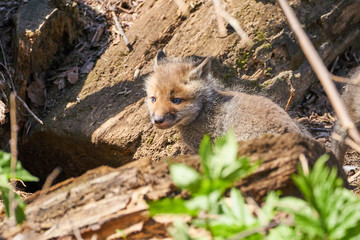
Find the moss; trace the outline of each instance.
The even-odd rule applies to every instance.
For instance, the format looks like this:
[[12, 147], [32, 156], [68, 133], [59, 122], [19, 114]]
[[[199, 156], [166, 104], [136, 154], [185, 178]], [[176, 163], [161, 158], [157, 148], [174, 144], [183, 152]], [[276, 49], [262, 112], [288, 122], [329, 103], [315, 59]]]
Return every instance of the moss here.
[[222, 76], [224, 82], [226, 82], [230, 79], [236, 77], [237, 77], [237, 73], [236, 68], [232, 67], [234, 66], [228, 65], [227, 64], [225, 72]]
[[273, 71], [272, 67], [268, 67], [265, 72], [266, 77], [267, 76], [271, 76], [273, 72]]
[[259, 42], [263, 42], [265, 41], [267, 37], [265, 33], [263, 31], [259, 30], [256, 34], [255, 41]]
[[150, 138], [147, 138], [145, 142], [150, 145], [152, 144], [155, 136], [153, 135], [155, 134], [153, 134], [148, 137]]
[[263, 48], [266, 49], [272, 49], [273, 48], [271, 44], [269, 43], [267, 43], [263, 45]]
[[236, 60], [236, 66], [242, 70], [246, 69], [247, 67], [247, 66], [249, 59], [252, 55], [250, 51], [245, 51], [244, 53], [244, 50], [241, 50]]

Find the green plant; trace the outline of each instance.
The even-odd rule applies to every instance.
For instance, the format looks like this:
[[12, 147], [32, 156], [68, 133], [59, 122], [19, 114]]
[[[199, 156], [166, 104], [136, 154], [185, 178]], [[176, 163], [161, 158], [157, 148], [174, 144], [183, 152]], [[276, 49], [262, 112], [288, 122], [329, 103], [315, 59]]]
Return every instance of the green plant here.
[[287, 197], [279, 200], [278, 205], [280, 210], [284, 211], [294, 216], [294, 222], [293, 226], [284, 226], [276, 231], [298, 239], [360, 239], [360, 199], [347, 189], [344, 188], [341, 179], [337, 177], [337, 171], [334, 167], [331, 171], [325, 164], [329, 156], [325, 155], [318, 159], [313, 168], [308, 174], [299, 168], [299, 174], [293, 177], [295, 183], [303, 195], [304, 199], [292, 197]]
[[[172, 164], [170, 167], [170, 174], [173, 181], [178, 187], [189, 192], [191, 196], [187, 200], [180, 198], [165, 198], [161, 200], [153, 202], [149, 202], [151, 216], [162, 213], [183, 214], [187, 214], [194, 217], [192, 224], [197, 227], [203, 227], [210, 231], [218, 240], [248, 228], [260, 226], [265, 219], [271, 219], [272, 215], [272, 211], [260, 211], [262, 218], [256, 218], [252, 216], [250, 211], [247, 207], [239, 191], [235, 189], [231, 189], [230, 194], [230, 200], [232, 201], [233, 209], [226, 203], [224, 195], [225, 191], [237, 180], [251, 173], [260, 163], [250, 164], [249, 159], [237, 157], [237, 152], [238, 146], [234, 134], [230, 132], [225, 136], [217, 140], [212, 147], [210, 137], [206, 135], [203, 139], [200, 146], [199, 153], [201, 159], [202, 175], [192, 168], [182, 164]], [[176, 224], [171, 232], [177, 232], [177, 235], [187, 236], [185, 225]], [[199, 218], [198, 215], [204, 213], [217, 217], [211, 218]]]
[[[11, 179], [11, 155], [8, 153], [0, 151], [0, 185], [1, 197], [5, 206], [5, 213], [9, 218], [10, 210], [10, 205], [9, 192], [11, 188], [9, 184], [9, 180]], [[21, 198], [21, 197], [15, 194], [14, 200], [15, 202], [15, 218], [17, 223], [20, 224], [26, 220], [25, 212], [25, 202]], [[20, 162], [16, 162], [15, 178], [24, 181], [38, 181], [38, 178], [33, 176], [27, 171], [22, 167]]]
[[[325, 164], [328, 158], [327, 154], [319, 158], [312, 169], [307, 174], [299, 167], [298, 174], [293, 176], [294, 182], [305, 199], [287, 196], [280, 199], [278, 193], [270, 192], [264, 202], [263, 206], [255, 211], [256, 215], [250, 210], [239, 190], [231, 187], [229, 200], [224, 195], [227, 189], [237, 180], [253, 171], [259, 163], [250, 165], [248, 158], [237, 158], [237, 145], [234, 134], [230, 132], [225, 137], [217, 140], [212, 147], [208, 135], [202, 141], [199, 152], [201, 158], [202, 174], [185, 165], [177, 164], [170, 165], [170, 174], [175, 184], [180, 188], [190, 193], [189, 199], [175, 198], [167, 198], [149, 203], [151, 216], [161, 213], [184, 214], [192, 216], [191, 226], [207, 229], [211, 234], [213, 239], [219, 240], [224, 239], [251, 239], [256, 240], [261, 239], [276, 240], [287, 239], [302, 240], [308, 239], [312, 240], [323, 239], [360, 239], [360, 199], [343, 186], [342, 180], [337, 177], [337, 168], [329, 169]], [[186, 239], [190, 240], [195, 239], [190, 236], [187, 224], [176, 222], [169, 230], [170, 235], [177, 240]], [[279, 219], [280, 214], [288, 217]]]

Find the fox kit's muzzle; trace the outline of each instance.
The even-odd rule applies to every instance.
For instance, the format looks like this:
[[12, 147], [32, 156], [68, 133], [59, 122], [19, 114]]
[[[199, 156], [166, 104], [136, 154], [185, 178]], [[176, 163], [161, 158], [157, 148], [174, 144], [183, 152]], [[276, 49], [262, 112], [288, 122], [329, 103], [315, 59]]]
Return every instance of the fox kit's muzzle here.
[[164, 128], [168, 128], [174, 125], [175, 121], [175, 116], [173, 114], [169, 113], [168, 113], [164, 115], [156, 115], [152, 117], [152, 123], [159, 128], [164, 129]]

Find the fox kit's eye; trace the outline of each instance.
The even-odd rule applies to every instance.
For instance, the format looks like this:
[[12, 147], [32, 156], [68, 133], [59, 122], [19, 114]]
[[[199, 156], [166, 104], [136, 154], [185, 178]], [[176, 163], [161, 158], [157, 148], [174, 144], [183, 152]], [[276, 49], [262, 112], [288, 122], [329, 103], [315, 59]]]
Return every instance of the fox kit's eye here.
[[156, 102], [156, 99], [153, 95], [151, 98], [151, 102], [154, 102], [152, 103]]
[[182, 99], [178, 98], [174, 98], [170, 101], [172, 101], [172, 103], [176, 104], [180, 104], [182, 101]]

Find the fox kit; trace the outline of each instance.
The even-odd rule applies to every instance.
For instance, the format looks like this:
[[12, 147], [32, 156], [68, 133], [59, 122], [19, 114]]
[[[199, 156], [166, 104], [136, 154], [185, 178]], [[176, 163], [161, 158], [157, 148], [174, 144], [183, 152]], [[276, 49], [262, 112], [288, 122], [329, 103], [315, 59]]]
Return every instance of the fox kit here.
[[[352, 120], [357, 126], [359, 130], [360, 127], [360, 85], [347, 85], [342, 95], [345, 104]], [[347, 135], [347, 131], [344, 129], [339, 121], [337, 121], [334, 127], [334, 133], [340, 136], [340, 139], [332, 139], [331, 144], [332, 150], [335, 155], [339, 161], [342, 166], [344, 162], [344, 158], [347, 148], [347, 146], [344, 141]], [[351, 79], [360, 79], [360, 67], [353, 72]]]
[[238, 140], [245, 140], [255, 138], [266, 133], [280, 135], [288, 132], [298, 133], [302, 132], [299, 127], [282, 108], [277, 105], [267, 98], [238, 92], [223, 92], [217, 87], [215, 82], [210, 73], [210, 56], [197, 65], [191, 61], [183, 59], [168, 59], [163, 51], [159, 51], [155, 60], [154, 72], [148, 78], [145, 83], [147, 96], [145, 101], [149, 111], [152, 124], [159, 128], [164, 129], [176, 126], [180, 131], [182, 138], [191, 149], [196, 152], [204, 134], [209, 134], [212, 138], [216, 138], [225, 134], [228, 129], [232, 128]]

